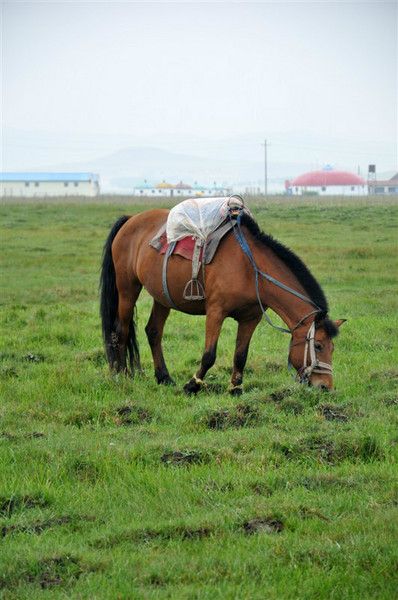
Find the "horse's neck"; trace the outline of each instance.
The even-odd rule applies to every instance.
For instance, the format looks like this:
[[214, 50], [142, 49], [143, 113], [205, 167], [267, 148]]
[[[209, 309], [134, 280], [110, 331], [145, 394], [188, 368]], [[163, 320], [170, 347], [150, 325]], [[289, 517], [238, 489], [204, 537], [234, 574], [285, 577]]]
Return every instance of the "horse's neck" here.
[[[262, 301], [276, 313], [277, 313], [287, 326], [291, 329], [307, 314], [314, 308], [293, 294], [283, 290], [271, 282], [265, 280], [260, 285]], [[256, 245], [255, 260], [258, 267], [262, 271], [273, 277], [277, 280], [305, 296], [309, 296], [294, 274], [284, 262], [269, 248]]]

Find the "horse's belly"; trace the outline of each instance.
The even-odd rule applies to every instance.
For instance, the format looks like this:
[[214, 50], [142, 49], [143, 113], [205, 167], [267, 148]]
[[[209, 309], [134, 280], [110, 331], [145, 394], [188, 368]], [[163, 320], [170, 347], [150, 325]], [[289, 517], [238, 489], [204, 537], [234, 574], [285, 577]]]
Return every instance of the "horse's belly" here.
[[[205, 301], [189, 301], [184, 299], [184, 290], [187, 283], [192, 277], [192, 262], [175, 254], [169, 259], [167, 271], [167, 287], [171, 298], [179, 311], [189, 314], [196, 315], [202, 315], [206, 314], [206, 305]], [[144, 267], [140, 269], [139, 278], [144, 287], [153, 298], [159, 303], [167, 307], [171, 307], [164, 292], [162, 281], [163, 261], [163, 255], [159, 255], [151, 247], [150, 252], [152, 256], [140, 264]], [[199, 273], [199, 279], [202, 283], [202, 273]]]
[[[169, 288], [169, 293], [171, 298], [176, 306], [178, 311], [193, 315], [206, 315], [206, 308], [205, 301], [188, 301], [183, 299], [181, 294], [176, 294], [174, 289]], [[160, 304], [166, 307], [172, 308], [166, 298], [163, 292], [159, 293], [157, 286], [156, 289], [144, 284], [144, 287], [149, 294]]]

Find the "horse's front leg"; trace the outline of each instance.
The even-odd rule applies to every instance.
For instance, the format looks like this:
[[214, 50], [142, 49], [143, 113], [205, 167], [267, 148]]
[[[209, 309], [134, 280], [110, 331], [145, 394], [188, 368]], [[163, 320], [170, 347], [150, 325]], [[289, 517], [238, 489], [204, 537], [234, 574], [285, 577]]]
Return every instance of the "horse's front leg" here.
[[261, 316], [248, 320], [239, 322], [238, 327], [235, 352], [234, 356], [232, 377], [231, 378], [230, 393], [233, 395], [241, 395], [243, 391], [242, 381], [243, 383], [243, 373], [246, 363], [250, 341], [254, 332], [254, 331], [261, 319]]
[[210, 306], [207, 310], [206, 321], [206, 331], [205, 350], [202, 356], [201, 365], [199, 369], [196, 373], [184, 387], [184, 391], [188, 394], [194, 394], [198, 392], [203, 385], [204, 378], [208, 370], [214, 365], [216, 358], [217, 343], [225, 316], [219, 309], [215, 309]]

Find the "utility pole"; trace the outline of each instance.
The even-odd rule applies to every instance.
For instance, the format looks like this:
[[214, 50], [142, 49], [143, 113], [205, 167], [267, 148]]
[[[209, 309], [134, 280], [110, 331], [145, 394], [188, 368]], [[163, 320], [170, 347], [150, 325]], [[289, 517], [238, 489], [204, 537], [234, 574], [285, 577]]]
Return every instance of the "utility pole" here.
[[264, 190], [264, 195], [267, 196], [268, 180], [268, 175], [267, 170], [268, 172], [267, 166], [268, 168], [267, 161], [267, 139], [265, 139], [264, 142]]

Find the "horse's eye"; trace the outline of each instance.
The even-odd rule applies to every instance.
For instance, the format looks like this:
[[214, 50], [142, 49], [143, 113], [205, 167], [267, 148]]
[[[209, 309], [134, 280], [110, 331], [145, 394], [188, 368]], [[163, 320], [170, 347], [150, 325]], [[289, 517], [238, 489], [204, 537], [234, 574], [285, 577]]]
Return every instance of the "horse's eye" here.
[[317, 351], [321, 351], [323, 348], [322, 344], [319, 342], [315, 342], [314, 347], [315, 345], [315, 350]]

